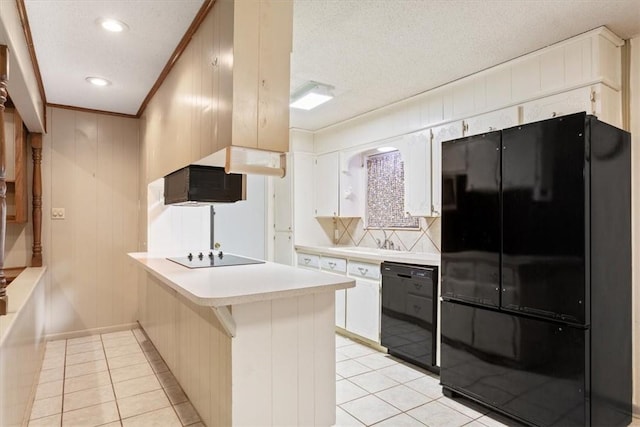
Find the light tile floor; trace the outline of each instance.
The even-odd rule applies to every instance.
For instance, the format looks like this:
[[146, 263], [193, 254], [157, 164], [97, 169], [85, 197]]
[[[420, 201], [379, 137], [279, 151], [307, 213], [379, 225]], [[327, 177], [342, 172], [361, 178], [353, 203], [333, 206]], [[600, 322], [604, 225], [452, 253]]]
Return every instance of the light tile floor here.
[[469, 401], [448, 398], [443, 396], [438, 376], [380, 352], [336, 334], [336, 426], [427, 426], [436, 427], [441, 426], [454, 427], [463, 425], [472, 427], [518, 425], [515, 422]]
[[150, 426], [202, 426], [200, 418], [155, 348], [140, 329], [48, 342], [30, 419], [28, 426]]
[[[202, 426], [199, 416], [151, 342], [140, 329], [72, 339], [48, 342], [30, 420], [29, 426], [190, 426]], [[518, 425], [511, 420], [464, 399], [451, 399], [443, 396], [438, 376], [336, 334], [336, 426], [446, 426], [493, 427]], [[640, 426], [640, 420], [634, 419], [631, 426]]]
[[[379, 426], [398, 427], [405, 426], [456, 427], [460, 426], [481, 427], [520, 426], [516, 421], [493, 412], [467, 399], [457, 398], [453, 399], [443, 396], [438, 376], [356, 342], [340, 335], [336, 335], [336, 399], [337, 403], [336, 426]], [[630, 426], [640, 426], [640, 419], [634, 418]]]

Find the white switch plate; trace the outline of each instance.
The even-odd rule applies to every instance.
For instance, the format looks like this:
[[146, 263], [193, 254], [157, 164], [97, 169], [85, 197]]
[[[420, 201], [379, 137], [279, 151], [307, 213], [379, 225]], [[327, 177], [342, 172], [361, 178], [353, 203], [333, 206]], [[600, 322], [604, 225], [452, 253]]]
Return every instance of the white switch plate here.
[[65, 209], [63, 208], [52, 208], [52, 214], [51, 212], [52, 219], [60, 220], [65, 219]]

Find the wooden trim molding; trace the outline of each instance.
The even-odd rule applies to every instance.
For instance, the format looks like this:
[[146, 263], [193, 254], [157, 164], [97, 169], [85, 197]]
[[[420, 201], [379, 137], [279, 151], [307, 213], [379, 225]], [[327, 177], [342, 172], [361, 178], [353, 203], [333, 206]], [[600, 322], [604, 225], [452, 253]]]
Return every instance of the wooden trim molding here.
[[33, 167], [32, 201], [33, 207], [32, 213], [33, 239], [31, 267], [42, 267], [42, 244], [41, 240], [42, 220], [42, 177], [41, 173], [42, 151], [42, 133], [33, 133], [29, 135], [32, 149]]
[[39, 93], [43, 102], [44, 107], [44, 119], [45, 133], [47, 130], [47, 125], [46, 106], [87, 112], [104, 114], [130, 118], [140, 118], [146, 107], [166, 78], [176, 62], [180, 57], [186, 48], [189, 42], [214, 4], [216, 0], [205, 0], [191, 24], [170, 57], [154, 84], [141, 104], [136, 114], [128, 114], [83, 108], [57, 104], [52, 104], [47, 102], [41, 74], [35, 51], [25, 4], [24, 0], [16, 0], [16, 3], [34, 72], [36, 77]]
[[48, 103], [47, 106], [50, 107], [71, 110], [75, 111], [91, 113], [107, 115], [128, 118], [139, 118], [137, 115], [131, 114], [120, 113], [102, 110], [93, 109], [60, 104]]
[[36, 55], [29, 23], [24, 0], [16, 0], [17, 7], [27, 46], [29, 53], [33, 69], [36, 79], [40, 96], [43, 103], [43, 112], [45, 133], [47, 130], [47, 126], [46, 109], [47, 101], [39, 65]]
[[0, 315], [6, 315], [8, 310], [8, 297], [6, 293], [6, 287], [7, 283], [4, 271], [4, 256], [6, 232], [6, 165], [6, 157], [5, 150], [6, 146], [4, 117], [5, 109], [4, 105], [7, 99], [7, 86], [9, 70], [9, 52], [6, 45], [0, 45]]
[[148, 104], [169, 74], [171, 70], [186, 48], [191, 39], [215, 3], [215, 0], [205, 0], [190, 26], [170, 57], [155, 83], [152, 87], [143, 101], [136, 115], [138, 118], [142, 115]]

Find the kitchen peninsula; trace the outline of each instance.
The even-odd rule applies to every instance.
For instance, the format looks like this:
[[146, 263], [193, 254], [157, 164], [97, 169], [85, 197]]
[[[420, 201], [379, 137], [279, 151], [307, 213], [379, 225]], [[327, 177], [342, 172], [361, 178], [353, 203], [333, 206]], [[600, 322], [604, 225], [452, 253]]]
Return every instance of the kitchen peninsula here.
[[130, 257], [139, 262], [146, 272], [140, 269], [140, 298], [141, 304], [140, 323], [177, 379], [204, 421], [208, 426], [229, 425], [333, 425], [335, 421], [335, 374], [334, 291], [354, 287], [354, 281], [345, 277], [299, 269], [269, 262], [247, 265], [189, 269], [158, 255], [146, 253], [130, 253]]

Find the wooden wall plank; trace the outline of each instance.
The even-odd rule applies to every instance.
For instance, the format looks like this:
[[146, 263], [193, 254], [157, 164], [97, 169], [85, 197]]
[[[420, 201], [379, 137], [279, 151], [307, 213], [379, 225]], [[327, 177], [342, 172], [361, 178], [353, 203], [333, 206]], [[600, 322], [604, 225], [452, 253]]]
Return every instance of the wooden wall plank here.
[[[43, 138], [43, 248], [44, 264], [50, 266], [50, 291], [47, 298], [48, 334], [56, 334], [105, 327], [135, 322], [137, 310], [137, 270], [125, 253], [137, 250], [139, 229], [138, 213], [139, 147], [139, 120], [63, 109], [51, 108], [50, 132]], [[50, 213], [52, 207], [65, 209], [66, 219], [53, 221]]]
[[307, 364], [299, 359], [297, 354], [290, 350], [297, 347], [299, 329], [298, 323], [291, 320], [298, 318], [298, 309], [297, 298], [277, 299], [272, 302], [272, 354], [271, 358], [273, 363], [272, 374], [273, 381], [272, 385], [273, 407], [271, 424], [275, 426], [294, 426], [301, 425], [298, 419], [298, 375], [299, 363]]

